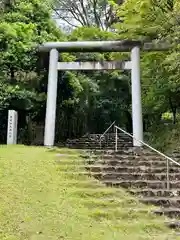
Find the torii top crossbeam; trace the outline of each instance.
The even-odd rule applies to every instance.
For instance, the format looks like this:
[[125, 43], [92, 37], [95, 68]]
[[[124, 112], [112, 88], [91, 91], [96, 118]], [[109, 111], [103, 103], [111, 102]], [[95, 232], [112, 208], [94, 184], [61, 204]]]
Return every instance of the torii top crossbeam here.
[[72, 41], [66, 42], [48, 42], [43, 44], [39, 46], [39, 51], [46, 52], [47, 52], [53, 49], [57, 49], [60, 52], [127, 52], [131, 51], [132, 48], [136, 46], [140, 47], [143, 51], [164, 51], [169, 49], [169, 47], [165, 44], [160, 44], [156, 43], [139, 41], [129, 40], [119, 40], [115, 41], [82, 41], [70, 42]]

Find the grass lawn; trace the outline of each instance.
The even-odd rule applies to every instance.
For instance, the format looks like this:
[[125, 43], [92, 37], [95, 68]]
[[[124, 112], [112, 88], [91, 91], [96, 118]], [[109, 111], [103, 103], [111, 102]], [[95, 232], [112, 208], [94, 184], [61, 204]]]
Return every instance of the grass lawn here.
[[148, 239], [169, 240], [180, 239], [172, 231], [165, 227], [164, 223], [166, 219], [162, 217], [158, 217], [149, 213], [152, 208], [139, 203], [138, 200], [129, 195], [122, 189], [114, 189], [105, 187], [96, 180], [81, 173], [83, 161], [79, 156], [79, 152], [74, 150], [59, 149], [51, 151], [47, 149], [41, 148], [18, 146], [0, 146], [0, 240], [62, 240], [121, 240], [139, 240]]

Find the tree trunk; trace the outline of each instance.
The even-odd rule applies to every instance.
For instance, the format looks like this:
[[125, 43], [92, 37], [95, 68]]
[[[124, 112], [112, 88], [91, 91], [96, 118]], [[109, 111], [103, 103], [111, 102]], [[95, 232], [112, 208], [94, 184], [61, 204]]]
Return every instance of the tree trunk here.
[[173, 113], [172, 111], [173, 115], [173, 124], [176, 124], [176, 110], [178, 109], [174, 108], [173, 109]]
[[171, 110], [173, 114], [173, 124], [176, 124], [176, 117], [177, 107], [173, 105], [173, 103], [170, 95], [169, 97], [169, 102]]
[[10, 83], [14, 84], [15, 82], [15, 77], [14, 68], [11, 67], [10, 70]]

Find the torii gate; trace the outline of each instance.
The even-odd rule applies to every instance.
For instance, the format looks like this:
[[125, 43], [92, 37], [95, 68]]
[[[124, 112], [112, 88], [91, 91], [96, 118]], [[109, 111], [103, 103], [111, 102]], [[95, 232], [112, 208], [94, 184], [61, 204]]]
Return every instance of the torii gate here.
[[[132, 99], [132, 110], [133, 132], [133, 136], [136, 138], [132, 141], [134, 146], [141, 146], [141, 143], [136, 140], [137, 139], [143, 142], [143, 132], [142, 109], [141, 93], [140, 74], [140, 49], [147, 51], [152, 50], [156, 51], [159, 50], [164, 50], [166, 47], [154, 45], [151, 43], [144, 43], [140, 41], [122, 40], [124, 41], [97, 41], [75, 42], [50, 42], [42, 44], [39, 48], [39, 51], [50, 51], [48, 84], [47, 101], [46, 111], [44, 141], [44, 146], [54, 146], [55, 132], [56, 109], [57, 89], [58, 71], [61, 70], [118, 70], [122, 69], [131, 71]], [[59, 62], [59, 52], [131, 52], [131, 60], [126, 62], [112, 61], [108, 62], [104, 61], [98, 62]]]

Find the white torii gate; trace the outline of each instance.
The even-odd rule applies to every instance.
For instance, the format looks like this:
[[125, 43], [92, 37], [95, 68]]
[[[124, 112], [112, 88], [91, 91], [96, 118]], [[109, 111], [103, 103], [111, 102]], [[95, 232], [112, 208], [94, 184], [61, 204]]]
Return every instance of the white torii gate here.
[[[58, 71], [61, 70], [113, 70], [118, 69], [131, 70], [132, 100], [132, 109], [133, 131], [133, 136], [136, 138], [132, 141], [134, 146], [141, 146], [141, 143], [135, 139], [143, 141], [143, 132], [142, 109], [141, 95], [140, 72], [140, 49], [147, 50], [160, 50], [153, 47], [151, 43], [144, 44], [140, 41], [135, 41], [125, 40], [123, 41], [98, 41], [76, 42], [50, 42], [43, 44], [39, 47], [39, 51], [50, 51], [49, 68], [48, 84], [47, 101], [46, 112], [45, 125], [44, 146], [54, 146], [55, 132], [56, 109], [57, 89]], [[59, 52], [127, 52], [131, 50], [131, 61], [123, 62], [114, 61], [110, 62], [59, 62]]]

